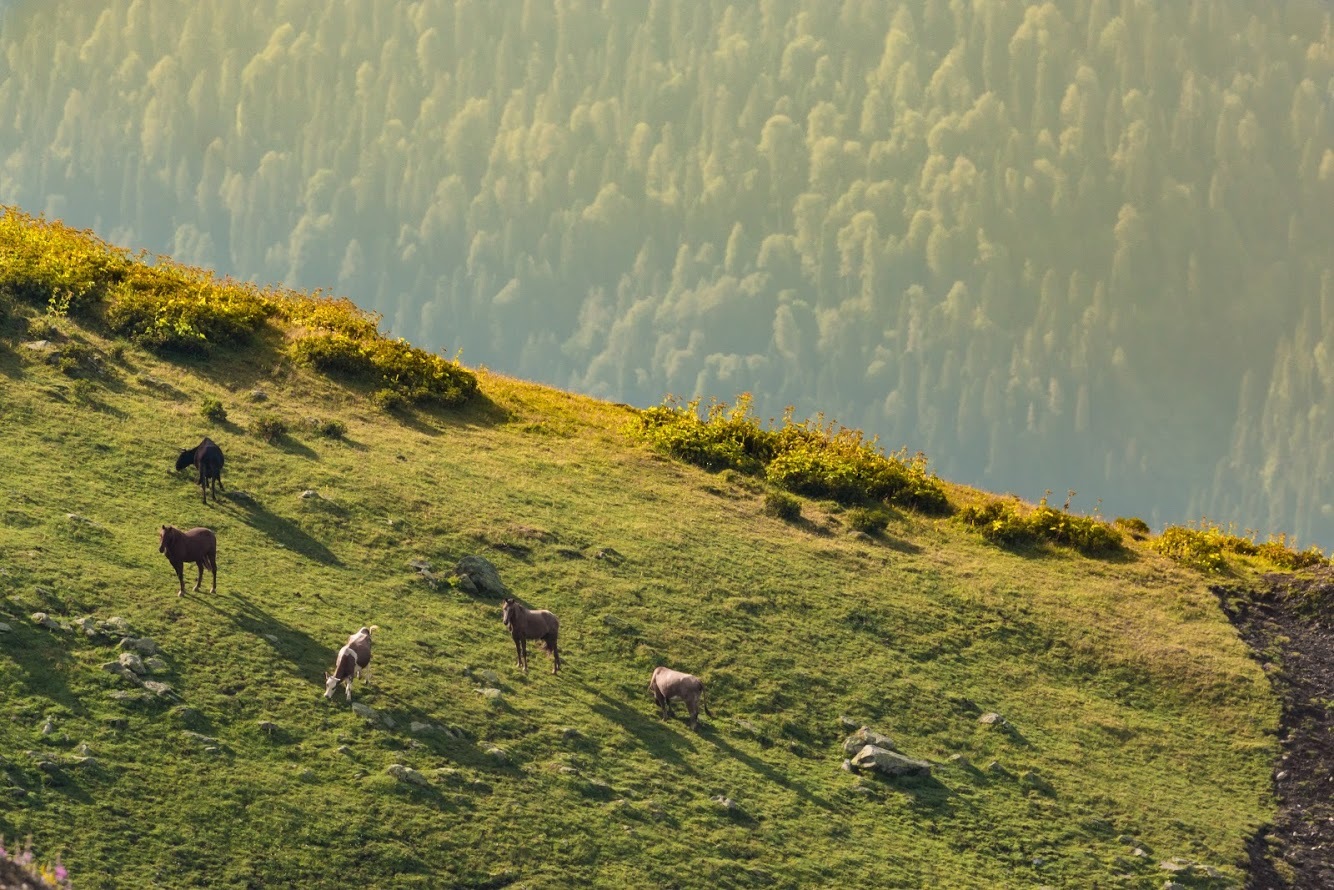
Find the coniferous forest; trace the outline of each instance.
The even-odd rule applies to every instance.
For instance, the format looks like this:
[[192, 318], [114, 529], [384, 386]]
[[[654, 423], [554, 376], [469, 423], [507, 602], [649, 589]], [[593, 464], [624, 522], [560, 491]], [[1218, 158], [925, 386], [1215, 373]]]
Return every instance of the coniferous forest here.
[[1324, 0], [1259, 4], [1237, 0], [763, 0], [759, 2], [596, 2], [119, 0], [88, 4], [17, 1], [0, 8], [0, 201], [246, 279], [333, 290], [383, 314], [389, 331], [472, 363], [619, 401], [654, 405], [668, 393], [728, 399], [749, 391], [759, 412], [778, 416], [786, 405], [877, 434], [886, 449], [923, 450], [941, 476], [1035, 499], [1046, 489], [1078, 491], [1073, 507], [1164, 522], [1209, 518], [1330, 548], [1334, 535], [1334, 15]]

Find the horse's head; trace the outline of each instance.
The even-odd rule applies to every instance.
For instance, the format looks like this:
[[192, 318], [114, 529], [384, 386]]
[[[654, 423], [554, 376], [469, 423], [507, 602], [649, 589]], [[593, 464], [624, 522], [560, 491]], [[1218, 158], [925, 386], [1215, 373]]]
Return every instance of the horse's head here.
[[177, 471], [185, 469], [193, 464], [195, 449], [183, 449], [178, 457], [175, 467]]
[[165, 553], [168, 537], [168, 533], [171, 527], [165, 525], [160, 527], [159, 534], [159, 540], [160, 544], [159, 549], [159, 553]]
[[324, 673], [325, 689], [324, 698], [331, 699], [339, 682], [335, 674], [327, 671]]
[[508, 627], [512, 626], [513, 618], [517, 604], [513, 598], [507, 597], [503, 600], [502, 607], [502, 620], [504, 625]]

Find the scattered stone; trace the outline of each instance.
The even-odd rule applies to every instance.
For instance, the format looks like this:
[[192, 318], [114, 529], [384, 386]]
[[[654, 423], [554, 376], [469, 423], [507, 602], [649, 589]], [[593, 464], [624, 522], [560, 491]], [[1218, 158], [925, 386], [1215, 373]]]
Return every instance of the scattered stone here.
[[379, 719], [386, 728], [392, 729], [395, 727], [396, 723], [390, 715], [386, 714], [380, 714]]
[[142, 662], [149, 673], [154, 675], [168, 672], [170, 669], [166, 662], [159, 657], [154, 656], [146, 659]]
[[565, 765], [559, 767], [558, 771], [563, 774], [570, 775], [578, 775], [579, 771], [576, 767]]
[[424, 559], [412, 559], [406, 565], [420, 573], [428, 573], [432, 571], [432, 566], [430, 562]]
[[486, 749], [485, 754], [502, 764], [507, 764], [511, 762], [510, 754], [495, 745]]
[[352, 757], [354, 752], [348, 745], [341, 745], [336, 749], [336, 753], [342, 756], [348, 757]]
[[892, 739], [874, 731], [864, 725], [843, 742], [843, 751], [845, 756], [852, 757], [868, 745], [892, 751], [898, 751], [897, 746]]
[[100, 765], [96, 758], [89, 756], [80, 756], [72, 759], [69, 765], [73, 767], [84, 769], [96, 769]]
[[1169, 880], [1164, 883], [1162, 890], [1187, 890], [1185, 885]]
[[276, 724], [267, 720], [262, 720], [257, 723], [258, 730], [271, 736], [280, 730], [280, 727]]
[[132, 652], [122, 652], [118, 658], [118, 662], [122, 667], [136, 675], [143, 675], [146, 671], [145, 665], [140, 657], [136, 654]]
[[23, 347], [30, 350], [43, 352], [50, 351], [53, 347], [50, 341], [46, 339], [41, 339], [32, 341], [24, 341], [22, 344]]
[[738, 812], [740, 809], [739, 805], [732, 799], [723, 795], [719, 795], [711, 799], [722, 809], [728, 812]]
[[12, 631], [12, 627], [8, 624], [0, 621], [0, 633], [8, 633]]
[[371, 707], [361, 703], [352, 703], [351, 710], [357, 715], [371, 721], [377, 720], [377, 712]]
[[120, 731], [128, 728], [129, 721], [121, 717], [109, 717], [102, 720], [103, 724], [113, 730]]
[[488, 687], [475, 690], [485, 698], [492, 702], [497, 703], [501, 701], [503, 695], [501, 689], [492, 688]]
[[1028, 770], [1021, 774], [1019, 780], [1022, 787], [1045, 794], [1054, 794], [1054, 788], [1048, 781], [1036, 772], [1032, 770]]
[[425, 776], [415, 769], [402, 764], [395, 763], [386, 768], [385, 772], [400, 781], [424, 787], [429, 786], [429, 782]]
[[56, 728], [54, 722], [48, 717], [40, 729], [40, 734], [43, 736], [50, 736], [55, 732]]
[[316, 490], [308, 489], [301, 492], [299, 496], [302, 500], [318, 499], [320, 496]]
[[160, 698], [165, 698], [174, 696], [174, 690], [169, 684], [158, 681], [145, 681], [143, 684], [145, 690]]
[[610, 547], [600, 548], [594, 555], [594, 558], [607, 561], [614, 565], [619, 564], [624, 561], [624, 556], [614, 549]]
[[1009, 777], [1011, 774], [999, 761], [993, 760], [985, 766], [985, 771], [989, 774], [998, 777]]
[[148, 638], [137, 638], [126, 636], [121, 639], [118, 645], [120, 649], [130, 651], [136, 651], [144, 655], [156, 655], [159, 651], [158, 647], [152, 639]]
[[262, 635], [265, 639], [271, 643], [276, 644], [279, 642], [279, 638], [275, 635], [266, 633]]
[[851, 760], [847, 758], [843, 759], [841, 764], [841, 768], [845, 771], [851, 772], [853, 770], [853, 766]]
[[989, 712], [984, 714], [980, 717], [978, 722], [981, 724], [995, 727], [1000, 726], [1004, 726], [1007, 722], [1003, 716], [994, 712]]
[[972, 764], [969, 758], [965, 754], [957, 753], [952, 755], [947, 759], [950, 764], [966, 769], [972, 768]]
[[91, 638], [97, 636], [99, 632], [96, 620], [90, 616], [85, 616], [73, 621], [71, 626]]
[[169, 712], [169, 716], [178, 723], [188, 726], [194, 726], [203, 725], [204, 721], [202, 715], [195, 709], [188, 706], [182, 705], [174, 708]]
[[154, 697], [152, 693], [141, 690], [113, 690], [108, 693], [108, 697], [119, 702], [126, 703], [146, 703], [152, 701]]
[[578, 741], [583, 739], [582, 733], [577, 729], [573, 727], [565, 727], [560, 730], [562, 739], [568, 741]]
[[36, 624], [50, 630], [62, 630], [61, 625], [53, 619], [45, 612], [33, 612], [30, 618]]
[[1189, 874], [1193, 872], [1195, 864], [1187, 860], [1180, 858], [1172, 858], [1172, 859], [1161, 861], [1158, 866], [1162, 870], [1180, 874]]
[[106, 631], [113, 634], [123, 636], [129, 636], [131, 632], [128, 622], [124, 618], [117, 616], [113, 616], [100, 623], [100, 627]]
[[128, 681], [138, 683], [138, 675], [128, 668], [121, 661], [114, 661], [101, 664], [101, 669]]
[[1140, 859], [1147, 858], [1149, 854], [1143, 848], [1137, 847], [1132, 851], [1131, 855], [1135, 857]]
[[863, 724], [845, 715], [840, 715], [839, 722], [842, 727], [848, 730], [858, 730]]
[[410, 732], [415, 735], [420, 735], [428, 733], [433, 733], [437, 728], [429, 723], [425, 723], [416, 721], [412, 721], [409, 726]]
[[257, 388], [249, 392], [248, 396], [251, 401], [260, 403], [268, 401], [268, 395], [264, 390]]
[[893, 751], [867, 744], [852, 759], [853, 766], [861, 770], [872, 770], [891, 777], [914, 775], [929, 775], [932, 767], [928, 762], [912, 759]]
[[458, 579], [458, 586], [466, 593], [473, 595], [486, 595], [499, 599], [510, 595], [510, 591], [501, 581], [495, 566], [483, 557], [475, 555], [464, 556], [456, 565], [454, 571]]
[[501, 684], [500, 678], [496, 672], [490, 669], [486, 669], [476, 673], [475, 676], [488, 687], [492, 688], [499, 689]]

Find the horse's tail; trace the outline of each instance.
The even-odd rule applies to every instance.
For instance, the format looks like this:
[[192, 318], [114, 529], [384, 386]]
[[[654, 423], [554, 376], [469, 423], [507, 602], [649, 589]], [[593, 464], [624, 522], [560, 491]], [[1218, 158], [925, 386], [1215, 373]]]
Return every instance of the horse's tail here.
[[542, 637], [541, 641], [544, 648], [549, 654], [555, 655], [557, 652], [557, 643], [558, 635], [556, 631], [552, 631]]
[[714, 716], [708, 706], [708, 697], [707, 690], [701, 682], [701, 691], [700, 702], [707, 716], [712, 720]]

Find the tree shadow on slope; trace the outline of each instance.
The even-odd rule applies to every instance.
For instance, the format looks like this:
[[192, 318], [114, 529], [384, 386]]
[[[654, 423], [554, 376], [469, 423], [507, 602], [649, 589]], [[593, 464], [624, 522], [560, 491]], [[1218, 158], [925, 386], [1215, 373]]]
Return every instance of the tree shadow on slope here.
[[342, 566], [341, 562], [333, 552], [291, 520], [268, 511], [262, 504], [249, 495], [238, 491], [229, 494], [226, 504], [234, 505], [241, 520], [254, 529], [262, 533], [282, 547], [321, 564], [329, 566]]

